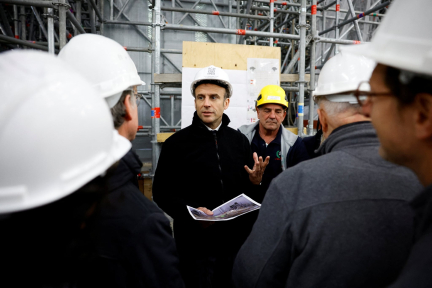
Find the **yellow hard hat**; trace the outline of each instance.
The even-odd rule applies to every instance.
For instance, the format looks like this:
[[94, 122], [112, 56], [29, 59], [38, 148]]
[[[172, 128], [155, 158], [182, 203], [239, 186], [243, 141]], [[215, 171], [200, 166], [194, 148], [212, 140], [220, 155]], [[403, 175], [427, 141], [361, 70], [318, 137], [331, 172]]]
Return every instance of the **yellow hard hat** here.
[[288, 101], [287, 101], [285, 92], [280, 86], [276, 85], [267, 85], [261, 90], [259, 95], [257, 99], [256, 106], [258, 107], [265, 104], [278, 104], [283, 106], [288, 109]]

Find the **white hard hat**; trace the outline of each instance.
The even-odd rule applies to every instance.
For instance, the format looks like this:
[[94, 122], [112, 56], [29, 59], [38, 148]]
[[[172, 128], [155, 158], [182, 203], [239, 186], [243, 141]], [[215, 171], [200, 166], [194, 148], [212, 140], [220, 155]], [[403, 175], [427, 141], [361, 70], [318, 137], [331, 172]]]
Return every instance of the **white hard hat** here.
[[207, 67], [206, 67], [197, 72], [197, 73], [194, 80], [191, 85], [191, 92], [194, 97], [194, 89], [196, 84], [201, 81], [206, 80], [216, 80], [221, 82], [228, 86], [228, 97], [229, 99], [232, 95], [233, 88], [230, 82], [228, 74], [220, 68], [212, 65]]
[[105, 98], [110, 108], [114, 107], [119, 100], [123, 91], [127, 90], [132, 86], [146, 84], [140, 79], [135, 65], [129, 55], [121, 45], [113, 40], [100, 35], [90, 34], [83, 34], [72, 38], [69, 42], [60, 52], [58, 56], [65, 61], [93, 84], [93, 85], [103, 98]]
[[345, 53], [339, 53], [327, 61], [327, 62], [323, 67], [319, 76], [318, 83], [314, 95], [317, 96], [325, 96], [329, 101], [338, 102], [344, 102], [357, 103], [355, 96], [350, 96], [349, 94], [357, 89], [360, 83], [360, 82], [369, 80], [376, 64], [375, 62], [363, 56], [359, 56]]
[[86, 80], [61, 60], [47, 53], [27, 50], [15, 50], [0, 54], [0, 132], [0, 213], [8, 213], [32, 208], [53, 202], [70, 194], [103, 173], [130, 150], [131, 144], [127, 139], [119, 135], [113, 126], [112, 116], [106, 104]]
[[[362, 44], [353, 46], [341, 47], [341, 50], [347, 53], [353, 53], [365, 56], [375, 60], [376, 62], [404, 70], [427, 75], [432, 75], [432, 18], [429, 12], [432, 8], [432, 0], [394, 0], [390, 6], [382, 22], [377, 29], [371, 43]], [[409, 21], [401, 21], [406, 18]]]

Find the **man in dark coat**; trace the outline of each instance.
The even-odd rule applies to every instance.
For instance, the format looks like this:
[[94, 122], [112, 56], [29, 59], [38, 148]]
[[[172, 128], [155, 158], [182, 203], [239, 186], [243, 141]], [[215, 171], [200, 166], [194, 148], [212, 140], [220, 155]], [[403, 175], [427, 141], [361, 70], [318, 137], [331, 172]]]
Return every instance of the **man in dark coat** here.
[[[88, 278], [89, 286], [112, 287], [184, 287], [178, 267], [178, 257], [168, 218], [164, 214], [158, 207], [143, 195], [139, 189], [137, 181], [137, 174], [141, 172], [142, 161], [131, 149], [121, 160], [108, 181], [108, 190], [95, 213], [92, 221], [88, 224], [91, 232], [92, 242], [96, 250]], [[145, 83], [141, 80], [134, 63], [123, 47], [116, 42], [103, 36], [86, 34], [75, 37], [61, 50], [59, 57], [88, 78], [99, 93], [106, 101], [111, 111], [114, 126], [119, 134], [130, 141], [135, 139], [138, 126], [138, 109], [139, 99], [137, 93], [137, 86]]]
[[[154, 179], [153, 192], [156, 203], [174, 219], [174, 234], [180, 259], [180, 268], [187, 287], [230, 287], [232, 266], [236, 253], [248, 234], [253, 224], [253, 212], [229, 221], [213, 222], [195, 221], [188, 212], [186, 205], [197, 208], [211, 215], [211, 210], [242, 193], [255, 199], [259, 194], [259, 186], [262, 176], [262, 172], [268, 162], [263, 162], [255, 157], [255, 165], [253, 161], [251, 149], [248, 141], [244, 135], [228, 126], [230, 119], [223, 113], [228, 107], [232, 90], [227, 74], [221, 69], [210, 65], [198, 72], [192, 87], [196, 109], [192, 124], [171, 136], [163, 145]], [[254, 166], [253, 170], [248, 168]]]
[[305, 137], [302, 139], [307, 151], [310, 158], [311, 159], [318, 157], [317, 153], [314, 152], [319, 148], [323, 140], [322, 138], [323, 132], [322, 134], [322, 129], [320, 129], [320, 122], [318, 117], [317, 131], [315, 135]]
[[167, 218], [159, 208], [142, 194], [138, 188], [137, 175], [141, 170], [142, 163], [136, 154], [131, 149], [120, 161], [113, 174], [108, 180], [108, 193], [103, 199], [98, 210], [96, 211], [94, 219], [89, 225], [92, 229], [97, 251], [97, 257], [91, 269], [98, 277], [92, 277], [95, 286], [106, 287], [184, 287], [178, 268], [178, 260], [175, 243], [172, 237], [172, 232]]
[[[432, 287], [432, 144], [432, 46], [432, 32], [429, 28], [432, 24], [432, 19], [428, 12], [432, 6], [432, 2], [427, 0], [415, 0], [411, 1], [395, 0], [391, 5], [386, 16], [371, 43], [363, 47], [349, 47], [346, 52], [363, 55], [379, 62], [370, 79], [371, 92], [358, 96], [368, 96], [365, 101], [360, 101], [363, 107], [363, 113], [371, 118], [381, 144], [380, 153], [383, 158], [397, 164], [405, 166], [412, 169], [426, 189], [411, 201], [411, 205], [416, 215], [415, 242], [407, 262], [399, 277], [390, 287], [395, 288], [405, 288], [412, 287], [421, 288]], [[418, 11], [408, 24], [402, 24], [399, 20], [410, 8]]]
[[[319, 107], [318, 112], [322, 124], [325, 140], [318, 150], [321, 156], [301, 163], [280, 174], [271, 184], [264, 200], [257, 220], [249, 237], [239, 252], [234, 267], [233, 276], [236, 287], [311, 287], [351, 287], [382, 287], [391, 283], [400, 271], [410, 251], [413, 234], [413, 214], [407, 202], [418, 193], [421, 187], [414, 174], [407, 169], [385, 161], [378, 154], [379, 142], [368, 118], [360, 114], [359, 105], [350, 103], [356, 100], [349, 91], [317, 97]], [[339, 54], [327, 62], [328, 67], [338, 67], [348, 83], [338, 82], [333, 72], [331, 80], [346, 88], [350, 86], [357, 87], [359, 79], [354, 76], [371, 74], [373, 67], [366, 58]], [[331, 72], [324, 66], [317, 85], [320, 89], [320, 80]], [[354, 71], [353, 67], [366, 71]]]
[[[108, 191], [95, 215], [94, 219], [90, 225], [97, 252], [92, 268], [96, 277], [92, 277], [95, 286], [110, 287], [185, 287], [179, 271], [177, 251], [168, 219], [161, 210], [141, 193], [138, 186], [137, 175], [141, 172], [142, 162], [131, 149], [120, 161], [114, 173], [108, 180]], [[121, 135], [131, 141], [135, 138], [138, 122], [137, 108], [139, 99], [135, 95], [133, 89], [124, 91], [118, 103], [111, 110], [115, 127]]]

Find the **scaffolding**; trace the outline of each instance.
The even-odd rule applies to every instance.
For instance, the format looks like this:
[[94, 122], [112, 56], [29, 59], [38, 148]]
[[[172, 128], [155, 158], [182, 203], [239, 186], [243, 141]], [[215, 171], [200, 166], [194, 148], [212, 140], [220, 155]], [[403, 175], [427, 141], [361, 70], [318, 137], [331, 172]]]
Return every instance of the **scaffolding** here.
[[[181, 85], [181, 69], [168, 55], [182, 54], [182, 49], [163, 48], [161, 37], [169, 31], [187, 31], [191, 33], [200, 33], [198, 41], [217, 42], [217, 34], [227, 35], [227, 43], [281, 47], [282, 55], [281, 68], [281, 76], [296, 74], [298, 77], [281, 77], [282, 86], [289, 96], [290, 110], [285, 124], [289, 126], [296, 125], [300, 136], [314, 135], [314, 113], [313, 92], [315, 88], [316, 76], [321, 68], [330, 57], [338, 53], [338, 45], [357, 44], [370, 40], [373, 32], [380, 23], [391, 1], [379, 0], [248, 0], [241, 1], [225, 0], [152, 0], [148, 2], [141, 0], [0, 0], [0, 51], [17, 48], [29, 48], [43, 50], [53, 54], [59, 52], [71, 37], [85, 33], [96, 33], [109, 37], [108, 28], [120, 26], [135, 30], [149, 45], [137, 47], [123, 46], [130, 52], [148, 53], [152, 56], [150, 68], [142, 72], [145, 77], [150, 77], [150, 84], [148, 90], [139, 91], [143, 100], [151, 109], [151, 125], [141, 125], [138, 137], [146, 136], [151, 138], [151, 162], [153, 168], [147, 176], [152, 177], [161, 151], [157, 136], [162, 132], [177, 131], [180, 127], [181, 119], [175, 121], [175, 103], [181, 100], [181, 91], [177, 90]], [[139, 2], [148, 5], [148, 21], [128, 15], [133, 4]], [[303, 111], [306, 101], [308, 107], [306, 133], [304, 133], [304, 120]], [[217, 25], [205, 25], [203, 20], [211, 17], [218, 20]], [[170, 66], [174, 73], [163, 73], [161, 61]], [[170, 104], [161, 109], [161, 100]], [[193, 25], [183, 25], [187, 18]], [[166, 116], [169, 120], [160, 115], [162, 110]], [[354, 10], [361, 6], [362, 11]], [[144, 32], [141, 27], [148, 29]]]

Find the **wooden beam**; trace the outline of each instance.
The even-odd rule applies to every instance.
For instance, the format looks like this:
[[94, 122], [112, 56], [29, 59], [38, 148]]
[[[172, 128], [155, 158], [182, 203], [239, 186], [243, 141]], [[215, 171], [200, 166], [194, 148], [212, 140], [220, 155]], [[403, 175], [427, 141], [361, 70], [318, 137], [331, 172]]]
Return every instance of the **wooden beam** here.
[[[299, 80], [299, 74], [281, 74], [280, 77], [281, 82], [295, 82]], [[310, 74], [305, 74], [305, 81], [310, 81]]]
[[297, 135], [298, 135], [298, 128], [296, 127], [286, 127], [288, 128], [284, 128], [291, 132]]
[[157, 141], [158, 143], [162, 143], [166, 141], [166, 139], [167, 139], [175, 133], [173, 132], [169, 132], [167, 133], [158, 133], [157, 136]]
[[[155, 83], [181, 83], [182, 81], [182, 74], [154, 74], [154, 79]], [[281, 74], [280, 76], [281, 82], [295, 82], [299, 80], [299, 75], [297, 74]], [[305, 81], [310, 81], [310, 74], [305, 74]]]
[[154, 82], [157, 83], [181, 83], [182, 81], [182, 74], [156, 74], [155, 72], [154, 77]]

